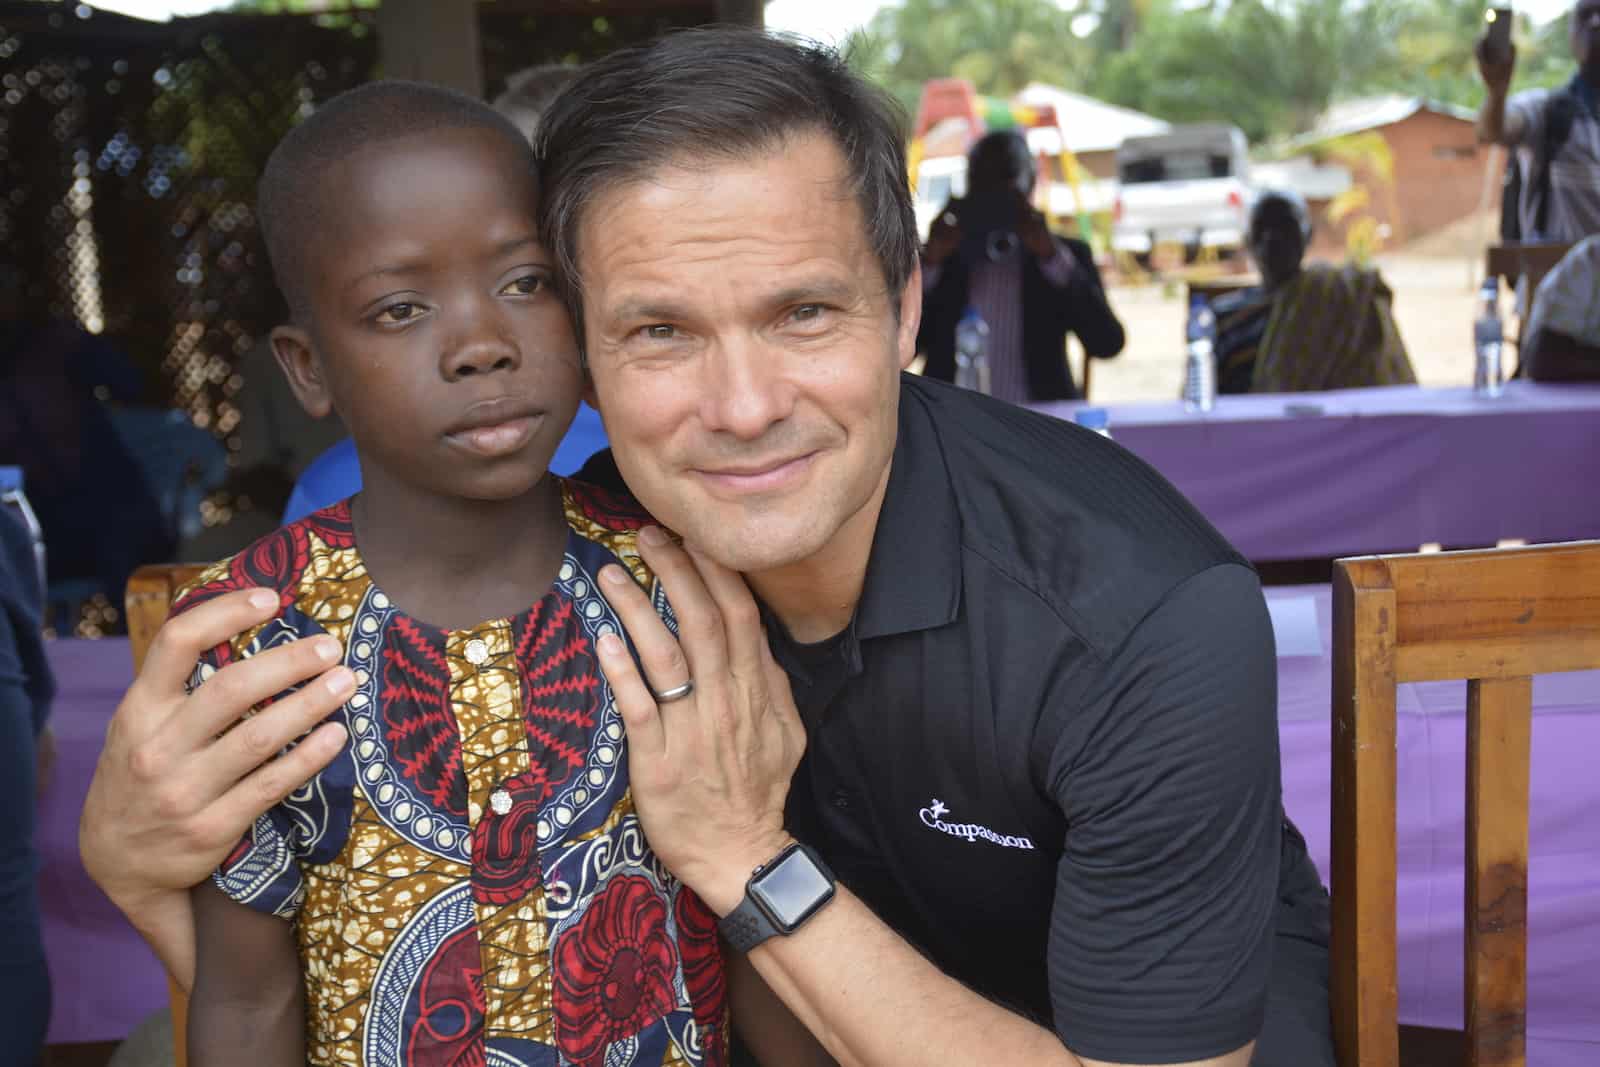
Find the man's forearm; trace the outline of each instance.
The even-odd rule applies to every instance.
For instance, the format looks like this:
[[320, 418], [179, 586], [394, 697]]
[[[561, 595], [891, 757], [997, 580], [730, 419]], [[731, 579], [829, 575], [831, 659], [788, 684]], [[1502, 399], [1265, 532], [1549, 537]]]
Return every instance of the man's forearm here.
[[947, 976], [920, 955], [841, 885], [834, 899], [792, 936], [772, 938], [751, 952], [748, 959], [769, 986], [842, 1067], [921, 1067], [929, 1063], [983, 1067], [996, 1063], [1025, 1064], [1031, 1067], [1079, 1067], [1083, 1063], [1065, 1048], [1053, 1033], [988, 1001]]
[[164, 890], [135, 900], [123, 898], [108, 890], [109, 896], [159, 958], [176, 984], [187, 994], [193, 991], [195, 964], [195, 928], [192, 901], [189, 893], [182, 890]]

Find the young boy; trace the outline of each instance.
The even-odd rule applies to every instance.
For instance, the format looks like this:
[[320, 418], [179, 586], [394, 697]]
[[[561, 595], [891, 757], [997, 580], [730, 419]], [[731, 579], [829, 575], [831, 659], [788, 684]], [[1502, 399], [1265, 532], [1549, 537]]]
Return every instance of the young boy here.
[[594, 641], [622, 628], [595, 588], [596, 571], [618, 560], [649, 584], [632, 539], [644, 517], [615, 497], [547, 474], [547, 462], [575, 413], [583, 377], [569, 320], [551, 285], [551, 258], [537, 241], [534, 157], [515, 127], [481, 103], [434, 87], [387, 81], [344, 93], [299, 125], [275, 151], [263, 177], [259, 209], [275, 273], [290, 303], [291, 323], [273, 331], [274, 351], [299, 399], [314, 416], [337, 409], [356, 442], [365, 481], [360, 495], [288, 526], [207, 572], [179, 609], [237, 587], [263, 586], [280, 592], [280, 615], [211, 655], [196, 671], [199, 683], [228, 661], [298, 638], [320, 640], [355, 673], [357, 688], [341, 712], [351, 740], [341, 758], [261, 820], [196, 897], [197, 972], [188, 1033], [193, 1064], [723, 1064], [727, 1016], [713, 915], [663, 869], [644, 841], [630, 799], [621, 721], [596, 661]]

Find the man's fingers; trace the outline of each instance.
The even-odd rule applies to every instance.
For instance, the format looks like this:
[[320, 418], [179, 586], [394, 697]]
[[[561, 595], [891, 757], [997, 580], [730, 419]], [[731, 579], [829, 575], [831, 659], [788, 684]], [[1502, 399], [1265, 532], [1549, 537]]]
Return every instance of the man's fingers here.
[[624, 721], [630, 752], [656, 758], [665, 752], [665, 735], [657, 704], [621, 638], [613, 633], [599, 638], [597, 649], [602, 669], [612, 689], [615, 701]]
[[[283, 749], [317, 727], [340, 707], [354, 692], [355, 680], [348, 668], [338, 667], [233, 726], [214, 742], [204, 762], [207, 779], [203, 784], [206, 796], [220, 795], [273, 760]], [[292, 760], [290, 774], [298, 773], [298, 766], [324, 750], [315, 748], [303, 753], [304, 742], [283, 758]], [[299, 778], [301, 784], [338, 752], [336, 745], [323, 761]], [[210, 697], [198, 695], [191, 703], [205, 703]], [[209, 681], [202, 692], [209, 694], [212, 686]], [[341, 735], [344, 727], [333, 724]]]
[[290, 751], [258, 767], [232, 785], [215, 804], [208, 806], [208, 817], [217, 820], [210, 824], [208, 836], [218, 841], [230, 842], [241, 836], [263, 812], [299, 789], [338, 755], [346, 740], [347, 732], [341, 724], [327, 723], [318, 727]]
[[760, 612], [754, 597], [742, 576], [718, 563], [691, 547], [686, 546], [686, 550], [714, 604], [722, 622], [729, 664], [735, 676], [746, 679], [759, 678], [761, 673], [761, 650], [767, 640], [762, 632]]
[[240, 633], [273, 617], [279, 606], [278, 596], [266, 588], [231, 592], [187, 611], [163, 624], [151, 642], [144, 665], [136, 684], [146, 692], [146, 699], [137, 703], [152, 706], [163, 697], [181, 697], [197, 661], [203, 653], [233, 638]]
[[688, 663], [677, 640], [656, 613], [645, 593], [620, 566], [609, 565], [602, 568], [599, 575], [601, 591], [619, 618], [638, 651], [647, 685], [659, 692], [684, 684], [690, 677]]
[[[204, 682], [204, 698], [184, 701], [180, 720], [172, 724], [172, 737], [193, 747], [227, 730], [247, 712], [272, 697], [335, 667], [342, 655], [340, 643], [329, 634], [294, 641], [224, 667]], [[337, 668], [331, 673], [340, 678], [347, 697], [352, 680], [347, 668]], [[312, 690], [329, 680], [324, 679], [305, 686]], [[322, 718], [343, 700], [332, 701]], [[240, 767], [237, 774], [243, 775], [250, 768]]]
[[[660, 528], [648, 527], [641, 531], [639, 540], [641, 556], [660, 581], [676, 615], [682, 655], [687, 657], [689, 671], [695, 675], [709, 678], [726, 670], [728, 659], [726, 627], [717, 603], [708, 590], [700, 572], [683, 547], [675, 543]], [[641, 646], [641, 656], [651, 682], [659, 688], [678, 684], [682, 678], [658, 678], [651, 660]]]

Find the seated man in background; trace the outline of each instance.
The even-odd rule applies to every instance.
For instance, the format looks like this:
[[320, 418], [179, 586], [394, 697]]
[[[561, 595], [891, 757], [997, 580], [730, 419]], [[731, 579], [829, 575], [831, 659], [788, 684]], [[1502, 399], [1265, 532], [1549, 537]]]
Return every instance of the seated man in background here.
[[1066, 333], [1076, 333], [1089, 356], [1106, 359], [1120, 353], [1126, 341], [1123, 328], [1110, 307], [1088, 244], [1052, 234], [1030, 201], [1035, 182], [1035, 162], [1024, 138], [1012, 131], [998, 131], [981, 138], [969, 153], [967, 198], [951, 202], [932, 225], [923, 259], [923, 314], [916, 348], [927, 355], [926, 376], [948, 382], [955, 378], [955, 328], [969, 306], [982, 316], [989, 329], [988, 355], [993, 396], [1016, 403], [1074, 399], [1081, 395], [1066, 362]]
[[1541, 282], [1536, 291], [1532, 310], [1525, 328], [1521, 356], [1523, 374], [1532, 380], [1549, 382], [1600, 381], [1600, 300], [1596, 299], [1600, 278], [1600, 236], [1592, 236], [1577, 244]]
[[1302, 264], [1312, 231], [1309, 209], [1298, 192], [1270, 189], [1259, 194], [1251, 210], [1248, 247], [1260, 273], [1262, 284], [1223, 295], [1213, 302], [1217, 321], [1217, 389], [1221, 393], [1314, 391], [1416, 383], [1416, 377], [1390, 311], [1392, 294], [1377, 272], [1356, 265]]

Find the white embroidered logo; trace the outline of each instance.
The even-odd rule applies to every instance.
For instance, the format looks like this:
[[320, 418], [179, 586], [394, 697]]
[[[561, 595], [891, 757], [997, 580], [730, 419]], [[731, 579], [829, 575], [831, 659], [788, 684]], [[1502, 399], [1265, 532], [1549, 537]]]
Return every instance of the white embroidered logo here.
[[924, 825], [949, 835], [965, 838], [969, 843], [980, 838], [1003, 847], [1032, 850], [1036, 847], [1029, 838], [1000, 834], [986, 827], [972, 823], [957, 823], [945, 822], [942, 817], [951, 810], [935, 797], [929, 805], [920, 810], [919, 816]]

